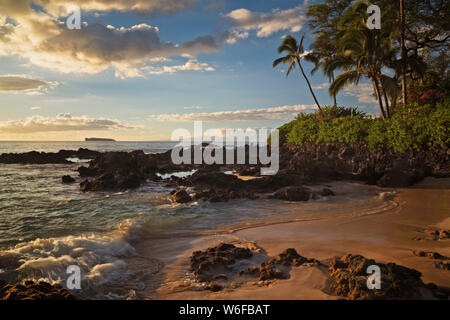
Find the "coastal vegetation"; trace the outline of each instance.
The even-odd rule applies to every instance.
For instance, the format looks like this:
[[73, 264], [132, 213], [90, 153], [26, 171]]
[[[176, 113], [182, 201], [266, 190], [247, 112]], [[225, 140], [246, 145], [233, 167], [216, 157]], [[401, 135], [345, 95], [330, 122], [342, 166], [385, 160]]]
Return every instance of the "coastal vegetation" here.
[[[313, 39], [309, 53], [303, 49], [303, 35], [300, 42], [301, 49], [293, 45], [297, 43], [294, 36], [287, 34], [278, 50], [279, 53], [288, 52], [288, 56], [274, 60], [274, 67], [281, 63], [291, 63], [287, 74], [291, 72], [293, 60], [300, 66], [300, 59], [314, 63], [312, 74], [320, 70], [330, 79], [329, 93], [334, 101], [334, 106], [329, 107], [321, 106], [317, 112], [299, 114], [295, 120], [280, 127], [280, 143], [288, 142], [301, 145], [307, 142], [343, 142], [347, 143], [366, 142], [372, 150], [388, 148], [397, 152], [421, 150], [432, 144], [446, 149], [450, 144], [450, 112], [449, 79], [450, 25], [444, 14], [449, 12], [450, 6], [447, 1], [416, 1], [410, 0], [388, 1], [370, 1], [381, 7], [381, 29], [369, 29], [366, 22], [369, 17], [367, 11], [368, 1], [346, 1], [326, 0], [322, 3], [311, 5], [307, 9], [308, 25], [312, 31]], [[370, 81], [379, 107], [379, 116], [368, 115], [355, 108], [338, 107], [338, 94], [350, 85], [359, 85], [363, 79]], [[317, 106], [320, 106], [306, 76], [301, 68], [302, 73], [307, 81]]]

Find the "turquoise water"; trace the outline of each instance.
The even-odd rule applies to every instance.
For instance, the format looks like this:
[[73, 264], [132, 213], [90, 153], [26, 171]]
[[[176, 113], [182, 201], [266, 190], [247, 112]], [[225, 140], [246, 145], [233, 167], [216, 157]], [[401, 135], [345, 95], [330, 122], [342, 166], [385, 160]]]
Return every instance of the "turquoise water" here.
[[[79, 164], [56, 165], [0, 165], [0, 278], [13, 282], [29, 279], [41, 279], [65, 285], [67, 265], [78, 265], [83, 271], [84, 296], [91, 298], [124, 298], [133, 296], [132, 292], [138, 290], [143, 284], [135, 281], [137, 273], [141, 274], [143, 269], [153, 270], [154, 265], [147, 260], [139, 261], [139, 266], [129, 263], [129, 257], [136, 257], [135, 244], [140, 241], [155, 238], [169, 238], [189, 234], [211, 232], [292, 219], [300, 220], [323, 219], [339, 215], [360, 213], [381, 204], [377, 189], [360, 185], [344, 184], [337, 186], [338, 196], [304, 203], [292, 203], [262, 198], [254, 201], [240, 200], [224, 203], [194, 202], [187, 204], [171, 203], [168, 193], [172, 190], [150, 180], [138, 189], [124, 192], [108, 192], [82, 193], [79, 188], [80, 179], [75, 171]], [[148, 153], [167, 151], [174, 144], [162, 142], [120, 142], [0, 142], [0, 153], [36, 151], [56, 152], [61, 149], [77, 149], [81, 147], [101, 151], [128, 151], [140, 149]], [[68, 174], [77, 178], [77, 183], [69, 185], [61, 184], [61, 177]], [[113, 296], [110, 291], [111, 287], [117, 288]]]

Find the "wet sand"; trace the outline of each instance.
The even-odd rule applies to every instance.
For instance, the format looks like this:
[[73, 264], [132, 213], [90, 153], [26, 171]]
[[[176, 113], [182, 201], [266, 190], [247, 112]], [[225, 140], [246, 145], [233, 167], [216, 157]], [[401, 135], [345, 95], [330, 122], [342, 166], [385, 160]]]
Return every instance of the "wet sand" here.
[[136, 248], [143, 256], [148, 254], [164, 263], [164, 267], [146, 285], [146, 289], [140, 294], [140, 298], [155, 299], [338, 299], [322, 292], [328, 274], [327, 267], [295, 267], [290, 270], [290, 278], [286, 280], [277, 280], [267, 286], [259, 286], [254, 283], [248, 283], [233, 289], [227, 289], [215, 293], [197, 288], [189, 273], [189, 258], [193, 251], [205, 249], [223, 242], [257, 245], [265, 250], [268, 256], [275, 256], [287, 248], [294, 248], [303, 256], [317, 259], [326, 264], [334, 257], [340, 257], [349, 253], [362, 255], [382, 263], [394, 262], [401, 265], [418, 270], [422, 273], [422, 280], [426, 283], [432, 282], [438, 285], [450, 287], [450, 271], [435, 268], [433, 259], [415, 256], [412, 250], [433, 251], [445, 256], [450, 256], [450, 240], [415, 240], [425, 228], [432, 226], [444, 229], [450, 229], [450, 179], [429, 179], [408, 189], [396, 189], [397, 194], [393, 200], [398, 206], [378, 214], [340, 217], [321, 220], [283, 223], [250, 228], [225, 234], [177, 238], [170, 241], [170, 245], [164, 244], [168, 239], [151, 242]]

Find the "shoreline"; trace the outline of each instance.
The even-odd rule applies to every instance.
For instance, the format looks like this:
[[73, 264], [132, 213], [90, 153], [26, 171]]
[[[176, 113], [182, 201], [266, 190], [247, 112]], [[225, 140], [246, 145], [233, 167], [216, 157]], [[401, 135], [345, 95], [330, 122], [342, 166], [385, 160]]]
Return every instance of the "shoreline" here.
[[[152, 252], [152, 256], [162, 260], [166, 265], [162, 273], [156, 276], [159, 280], [147, 289], [145, 299], [275, 299], [340, 299], [340, 297], [328, 295], [323, 292], [327, 275], [327, 264], [335, 257], [340, 257], [349, 253], [362, 255], [383, 263], [393, 262], [421, 272], [424, 283], [432, 282], [440, 286], [450, 287], [449, 271], [436, 268], [432, 259], [413, 255], [413, 250], [435, 251], [445, 256], [450, 256], [449, 240], [436, 241], [428, 240], [419, 241], [413, 239], [419, 234], [419, 230], [432, 226], [450, 229], [449, 209], [450, 197], [450, 178], [437, 179], [429, 178], [423, 182], [407, 189], [396, 189], [398, 193], [395, 198], [401, 205], [382, 214], [353, 217], [338, 217], [331, 219], [274, 224], [247, 228], [228, 234], [221, 234], [174, 239], [172, 251], [165, 247], [157, 251], [158, 241], [145, 251]], [[211, 292], [194, 285], [188, 274], [189, 257], [193, 251], [203, 250], [221, 242], [261, 247], [270, 256], [275, 256], [287, 248], [295, 248], [300, 255], [320, 260], [325, 266], [299, 267], [290, 269], [289, 279], [276, 280], [266, 286], [259, 286], [254, 283], [247, 283], [233, 289], [228, 288], [219, 292]]]

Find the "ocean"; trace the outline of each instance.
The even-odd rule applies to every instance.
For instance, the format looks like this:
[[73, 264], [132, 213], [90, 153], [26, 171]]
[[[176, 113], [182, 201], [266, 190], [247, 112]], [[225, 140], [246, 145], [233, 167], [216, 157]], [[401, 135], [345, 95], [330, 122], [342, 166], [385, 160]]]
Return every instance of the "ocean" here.
[[[78, 164], [57, 165], [32, 165], [0, 164], [0, 278], [10, 282], [18, 282], [30, 279], [47, 281], [65, 286], [66, 270], [69, 265], [76, 265], [81, 268], [83, 276], [83, 297], [92, 299], [101, 298], [114, 299], [135, 298], [145, 287], [144, 277], [151, 277], [159, 268], [158, 262], [147, 257], [143, 259], [136, 250], [136, 244], [155, 239], [171, 239], [189, 235], [216, 234], [263, 224], [318, 219], [325, 219], [339, 215], [358, 215], [374, 213], [386, 207], [386, 202], [381, 201], [378, 188], [351, 183], [338, 183], [329, 185], [337, 192], [337, 197], [329, 197], [302, 203], [294, 203], [268, 199], [263, 196], [257, 200], [236, 200], [225, 203], [211, 203], [198, 200], [184, 205], [170, 202], [169, 194], [172, 189], [150, 180], [138, 189], [121, 192], [104, 192], [82, 193], [79, 189]], [[13, 153], [33, 151], [56, 152], [61, 149], [72, 150], [83, 148], [100, 151], [123, 151], [142, 150], [147, 153], [168, 151], [174, 142], [0, 142], [0, 153]], [[76, 177], [77, 183], [68, 185], [60, 183], [63, 175]]]

